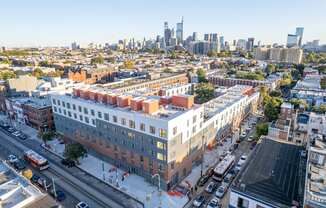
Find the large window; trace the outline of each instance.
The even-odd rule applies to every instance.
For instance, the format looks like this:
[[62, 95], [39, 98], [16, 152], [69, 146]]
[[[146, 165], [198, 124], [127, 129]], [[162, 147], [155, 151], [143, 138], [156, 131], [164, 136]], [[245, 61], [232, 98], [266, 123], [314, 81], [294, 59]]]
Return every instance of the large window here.
[[56, 100], [54, 99], [52, 99], [53, 104], [56, 105]]
[[73, 110], [76, 110], [76, 106], [77, 105], [73, 104], [72, 105]]
[[107, 121], [109, 121], [109, 114], [108, 113], [104, 113], [104, 119]]
[[177, 127], [174, 127], [173, 130], [173, 135], [176, 135], [177, 133]]
[[167, 138], [167, 131], [165, 129], [161, 129], [160, 127], [159, 131], [159, 135], [160, 137]]
[[126, 119], [125, 118], [121, 118], [121, 123], [122, 125], [126, 125]]
[[248, 208], [249, 206], [249, 201], [240, 197], [238, 199], [237, 207], [240, 208]]
[[91, 110], [91, 115], [94, 116], [95, 116], [95, 112], [92, 108]]
[[129, 120], [129, 127], [131, 128], [135, 128], [135, 122], [133, 120]]
[[82, 112], [82, 107], [80, 106], [78, 106], [78, 111], [81, 112]]
[[113, 122], [117, 123], [117, 116], [113, 116]]
[[85, 106], [84, 108], [84, 113], [87, 114], [88, 114], [88, 110]]
[[154, 126], [150, 126], [150, 132], [151, 134], [155, 134], [155, 127]]
[[164, 143], [163, 143], [159, 141], [157, 141], [157, 145], [156, 145], [158, 149], [164, 149]]
[[163, 161], [164, 161], [164, 155], [161, 153], [157, 153], [157, 159]]
[[140, 129], [141, 131], [145, 131], [145, 124], [143, 123], [140, 124]]
[[88, 123], [89, 123], [89, 118], [87, 117], [85, 117], [85, 122]]
[[102, 118], [102, 113], [100, 112], [98, 112], [98, 118]]

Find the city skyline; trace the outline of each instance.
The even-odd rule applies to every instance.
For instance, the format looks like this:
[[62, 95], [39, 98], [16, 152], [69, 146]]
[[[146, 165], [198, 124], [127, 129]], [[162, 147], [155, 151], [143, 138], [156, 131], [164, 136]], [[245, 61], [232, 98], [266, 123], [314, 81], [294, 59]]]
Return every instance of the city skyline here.
[[317, 39], [322, 43], [326, 43], [326, 32], [321, 20], [326, 18], [326, 14], [322, 12], [326, 8], [326, 4], [323, 0], [284, 2], [279, 0], [272, 2], [252, 0], [242, 4], [236, 1], [214, 1], [208, 0], [192, 3], [185, 1], [174, 2], [169, 0], [164, 2], [143, 0], [135, 2], [127, 0], [117, 2], [99, 0], [90, 2], [80, 1], [76, 4], [72, 2], [65, 2], [61, 0], [54, 2], [44, 2], [37, 0], [27, 2], [17, 1], [3, 2], [0, 11], [0, 22], [2, 26], [2, 31], [0, 35], [0, 45], [8, 47], [63, 46], [68, 46], [75, 41], [83, 45], [90, 43], [113, 43], [125, 38], [145, 39], [153, 39], [158, 35], [163, 36], [164, 21], [169, 22], [169, 26], [177, 30], [176, 25], [184, 16], [184, 23], [183, 28], [184, 32], [183, 39], [187, 38], [194, 32], [198, 32], [201, 39], [205, 33], [217, 33], [224, 36], [227, 41], [235, 39], [245, 39], [253, 36], [256, 40], [268, 44], [275, 43], [286, 44], [287, 34], [292, 33], [296, 27], [305, 27], [303, 43]]

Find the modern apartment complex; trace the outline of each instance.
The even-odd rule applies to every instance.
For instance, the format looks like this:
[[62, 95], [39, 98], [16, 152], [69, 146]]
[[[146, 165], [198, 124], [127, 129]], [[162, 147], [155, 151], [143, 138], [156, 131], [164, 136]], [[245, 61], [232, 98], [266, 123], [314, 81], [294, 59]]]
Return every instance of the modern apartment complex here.
[[[161, 96], [157, 94], [143, 93], [154, 90], [164, 82], [160, 79], [160, 83], [141, 83], [138, 87], [132, 86], [112, 90], [108, 90], [102, 87], [92, 87], [76, 88], [72, 94], [59, 93], [52, 95], [52, 103], [56, 127], [57, 131], [61, 133], [69, 140], [80, 142], [90, 149], [94, 150], [102, 155], [113, 164], [128, 171], [143, 176], [146, 180], [151, 181], [152, 175], [156, 173], [160, 174], [162, 179], [161, 184], [163, 189], [168, 190], [179, 182], [190, 173], [194, 164], [201, 160], [204, 145], [215, 143], [216, 139], [223, 137], [234, 126], [238, 125], [240, 120], [250, 111], [256, 109], [260, 93], [254, 91], [251, 86], [235, 86], [229, 89], [227, 93], [202, 105], [194, 104], [194, 97], [183, 92], [175, 93], [171, 96]], [[180, 82], [175, 85], [175, 89], [180, 88]], [[187, 89], [188, 84], [183, 85]], [[173, 87], [170, 79], [169, 84]]]
[[254, 49], [254, 55], [255, 59], [260, 60], [268, 60], [276, 62], [280, 62], [294, 64], [300, 64], [302, 60], [303, 52], [303, 50], [299, 48], [267, 48], [259, 47]]

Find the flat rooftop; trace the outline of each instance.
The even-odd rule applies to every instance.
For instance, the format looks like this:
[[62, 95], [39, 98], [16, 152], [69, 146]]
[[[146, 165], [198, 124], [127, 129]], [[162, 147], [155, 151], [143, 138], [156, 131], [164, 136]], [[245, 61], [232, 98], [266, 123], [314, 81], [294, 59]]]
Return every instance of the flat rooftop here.
[[232, 190], [236, 191], [275, 205], [280, 207], [285, 206], [292, 206], [294, 201], [299, 202], [300, 200], [300, 196], [304, 194], [299, 192], [300, 180], [299, 174], [300, 162], [300, 155], [301, 147], [264, 138], [252, 154], [249, 162], [243, 169], [232, 185]]

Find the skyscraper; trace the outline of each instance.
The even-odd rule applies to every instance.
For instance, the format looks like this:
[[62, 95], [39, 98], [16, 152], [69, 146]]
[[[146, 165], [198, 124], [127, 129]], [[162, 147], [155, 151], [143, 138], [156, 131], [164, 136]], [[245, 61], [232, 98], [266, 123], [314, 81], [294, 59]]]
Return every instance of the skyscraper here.
[[247, 45], [246, 49], [248, 50], [246, 51], [252, 52], [253, 51], [254, 43], [254, 38], [248, 38]]
[[302, 27], [297, 27], [296, 30], [296, 34], [298, 37], [298, 46], [301, 47], [302, 47], [302, 43], [304, 28]]
[[288, 34], [287, 39], [287, 46], [288, 48], [295, 47], [299, 46], [299, 36], [292, 34]]
[[193, 32], [192, 39], [192, 41], [198, 41], [198, 33], [197, 32]]
[[219, 38], [220, 46], [221, 50], [225, 50], [225, 45], [224, 36], [220, 36]]
[[181, 22], [176, 24], [176, 32], [177, 44], [179, 45], [183, 43], [183, 16]]
[[168, 22], [164, 22], [164, 36], [165, 46], [170, 46], [171, 34], [172, 36], [171, 31], [168, 26]]

